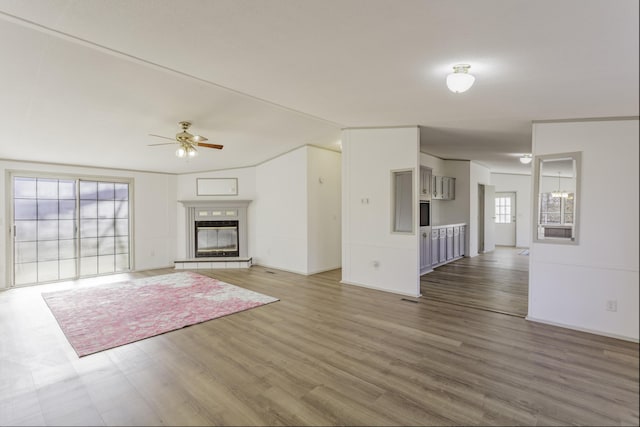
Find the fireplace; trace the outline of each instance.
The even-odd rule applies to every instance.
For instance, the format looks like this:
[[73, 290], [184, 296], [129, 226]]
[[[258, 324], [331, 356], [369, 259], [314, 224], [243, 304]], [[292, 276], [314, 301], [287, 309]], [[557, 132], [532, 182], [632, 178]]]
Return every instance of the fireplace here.
[[206, 257], [235, 257], [239, 256], [239, 244], [238, 221], [234, 220], [227, 220], [223, 221], [195, 221], [195, 258]]
[[185, 245], [184, 260], [205, 264], [208, 258], [213, 262], [219, 263], [225, 260], [241, 258], [250, 259], [248, 252], [248, 207], [252, 200], [186, 200], [181, 202], [185, 208], [184, 212], [185, 230]]

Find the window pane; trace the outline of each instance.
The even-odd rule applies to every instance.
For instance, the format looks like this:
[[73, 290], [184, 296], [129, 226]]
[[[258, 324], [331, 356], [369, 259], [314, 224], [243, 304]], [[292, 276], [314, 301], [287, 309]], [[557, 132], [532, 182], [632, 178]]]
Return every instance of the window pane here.
[[75, 278], [76, 274], [76, 259], [64, 259], [59, 261], [59, 279], [70, 279]]
[[38, 282], [43, 282], [56, 280], [59, 278], [58, 273], [58, 261], [48, 261], [44, 262], [38, 262]]
[[38, 215], [38, 219], [58, 219], [58, 200], [44, 200], [38, 199], [37, 204]]
[[98, 274], [113, 273], [115, 270], [115, 256], [113, 255], [98, 256]]
[[98, 252], [98, 238], [85, 238], [81, 240], [81, 256], [83, 257], [96, 256]]
[[76, 219], [76, 204], [75, 200], [59, 200], [59, 219]]
[[37, 259], [37, 246], [36, 242], [16, 242], [15, 247], [15, 263], [35, 262]]
[[15, 177], [14, 180], [14, 198], [36, 198], [36, 178], [29, 178]]
[[37, 246], [38, 248], [38, 261], [49, 261], [58, 259], [58, 243], [57, 239], [52, 241], [39, 241]]
[[128, 200], [129, 192], [129, 188], [128, 190], [129, 185], [125, 183], [116, 183], [114, 184], [115, 194], [115, 199], [118, 200]]
[[75, 180], [59, 180], [59, 199], [73, 200], [75, 205], [76, 193], [76, 184]]
[[97, 202], [92, 200], [80, 200], [80, 218], [97, 218]]
[[115, 196], [114, 191], [114, 183], [110, 183], [100, 182], [98, 184], [98, 199], [103, 200], [113, 200]]
[[81, 239], [89, 237], [93, 237], [93, 238], [97, 237], [97, 231], [98, 233], [97, 224], [97, 219], [91, 219], [87, 220], [80, 220], [80, 235]]
[[33, 221], [15, 221], [16, 229], [16, 241], [33, 241], [37, 240], [37, 221], [33, 220]]
[[97, 266], [97, 257], [80, 257], [80, 275], [83, 276], [92, 275], [96, 275], [98, 271]]
[[75, 221], [71, 220], [59, 220], [59, 232], [58, 239], [73, 239], [75, 236]]
[[98, 255], [111, 255], [115, 253], [115, 237], [98, 237]]
[[125, 236], [129, 234], [128, 229], [129, 231], [129, 223], [128, 219], [117, 219], [115, 220], [116, 226], [116, 235], [121, 236]]
[[98, 237], [113, 236], [115, 235], [114, 219], [99, 219], [98, 222]]
[[129, 270], [129, 254], [119, 254], [115, 256], [115, 271], [125, 271]]
[[33, 219], [37, 219], [37, 202], [34, 198], [33, 200], [27, 199], [15, 199], [14, 202], [14, 217], [16, 220]]
[[58, 179], [37, 179], [37, 198], [42, 199], [58, 199]]
[[114, 201], [99, 201], [98, 204], [98, 211], [97, 209], [98, 218], [114, 218], [115, 214], [115, 208]]
[[38, 281], [37, 272], [37, 262], [32, 262], [34, 263], [15, 264], [14, 270], [15, 274], [15, 285], [21, 285], [35, 283]]
[[46, 240], [58, 240], [58, 221], [54, 220], [42, 220], [38, 222], [38, 230], [37, 235], [39, 241]]
[[75, 239], [70, 239], [66, 240], [58, 240], [59, 246], [59, 259], [72, 259], [76, 257]]
[[129, 241], [128, 236], [119, 236], [115, 238], [115, 252], [118, 254], [128, 253], [129, 251]]
[[128, 218], [128, 201], [116, 201], [115, 204], [115, 217], [118, 218]]
[[90, 199], [97, 200], [97, 182], [89, 181], [80, 181], [79, 185], [80, 191], [80, 199]]

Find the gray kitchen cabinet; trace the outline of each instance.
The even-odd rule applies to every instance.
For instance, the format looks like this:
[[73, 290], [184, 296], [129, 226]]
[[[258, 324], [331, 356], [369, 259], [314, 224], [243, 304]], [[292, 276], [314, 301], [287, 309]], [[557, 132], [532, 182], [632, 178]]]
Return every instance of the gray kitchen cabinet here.
[[427, 227], [421, 227], [420, 240], [420, 275], [424, 274], [439, 266], [455, 260], [465, 255], [465, 236], [466, 224], [452, 224]]
[[460, 256], [460, 226], [454, 226], [453, 229], [454, 234], [453, 239], [453, 257], [456, 258]]
[[455, 186], [456, 178], [452, 177], [441, 176], [433, 175], [430, 180], [431, 184], [431, 195], [432, 199], [437, 200], [455, 200]]
[[447, 261], [447, 251], [446, 247], [447, 239], [446, 240], [447, 229], [442, 227], [439, 231], [439, 263], [443, 263]]
[[432, 229], [431, 234], [431, 261], [432, 267], [438, 264], [439, 264], [439, 230], [437, 229]]
[[452, 227], [447, 227], [446, 230], [446, 238], [447, 256], [446, 258], [448, 262], [454, 258], [454, 228]]
[[431, 169], [423, 166], [420, 166], [420, 200], [430, 200], [432, 197], [432, 176]]
[[423, 274], [431, 269], [432, 260], [431, 255], [431, 240], [430, 227], [421, 227], [420, 232], [420, 273]]

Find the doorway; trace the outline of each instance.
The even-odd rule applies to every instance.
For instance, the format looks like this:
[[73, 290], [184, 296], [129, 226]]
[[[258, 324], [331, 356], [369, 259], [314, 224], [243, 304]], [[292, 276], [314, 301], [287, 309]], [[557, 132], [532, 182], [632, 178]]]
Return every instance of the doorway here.
[[120, 182], [82, 179], [70, 177], [32, 176], [19, 174], [11, 177], [12, 203], [10, 215], [13, 227], [11, 227], [12, 249], [10, 253], [12, 269], [11, 286], [30, 285], [126, 271], [130, 270], [130, 211], [129, 202], [130, 182]]
[[516, 192], [495, 192], [495, 244], [501, 246], [507, 246], [516, 247]]
[[478, 184], [478, 253], [485, 253], [493, 251], [495, 248], [495, 190], [495, 186], [482, 184]]

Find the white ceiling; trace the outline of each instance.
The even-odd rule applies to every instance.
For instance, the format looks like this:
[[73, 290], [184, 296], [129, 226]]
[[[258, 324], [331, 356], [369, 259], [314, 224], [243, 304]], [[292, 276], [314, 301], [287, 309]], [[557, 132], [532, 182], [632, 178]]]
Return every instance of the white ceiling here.
[[[80, 0], [0, 0], [0, 81], [3, 85], [0, 103], [0, 158], [18, 159], [180, 173], [252, 165], [304, 144], [335, 146], [342, 127], [423, 125], [422, 151], [444, 158], [475, 160], [499, 172], [527, 173], [531, 167], [521, 165], [516, 157], [531, 150], [531, 121], [538, 120], [639, 115], [638, 0], [548, 0], [526, 1], [500, 0], [305, 0]], [[193, 120], [193, 131], [226, 146], [222, 151], [202, 149], [200, 157], [187, 161], [176, 159], [171, 146], [147, 147], [161, 141], [147, 136], [151, 133], [173, 136], [178, 120]], [[477, 82], [467, 94], [449, 93], [443, 81], [453, 64], [469, 63]]]

